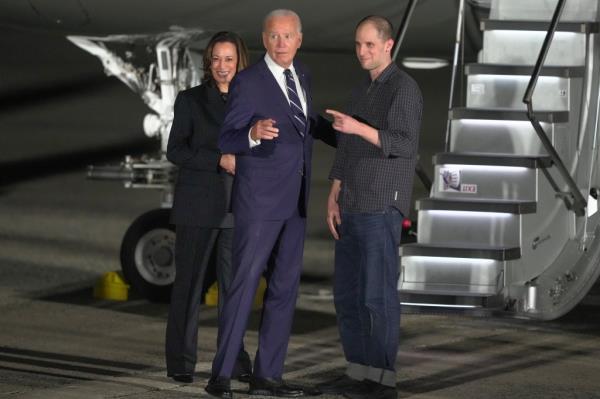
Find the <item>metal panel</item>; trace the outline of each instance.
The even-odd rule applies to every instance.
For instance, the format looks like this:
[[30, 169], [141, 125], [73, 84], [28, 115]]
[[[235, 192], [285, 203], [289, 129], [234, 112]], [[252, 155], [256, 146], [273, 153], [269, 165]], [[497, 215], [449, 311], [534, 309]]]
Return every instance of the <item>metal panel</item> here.
[[[550, 24], [546, 21], [530, 21], [508, 20], [497, 20], [485, 19], [480, 22], [480, 30], [500, 30], [523, 31], [535, 31], [546, 32]], [[596, 22], [559, 22], [556, 27], [556, 32], [596, 33], [598, 33], [599, 24]]]
[[[524, 200], [533, 201], [537, 200], [536, 191], [538, 170], [518, 167], [467, 165], [446, 164], [436, 166], [434, 170], [434, 184], [432, 188], [432, 197], [439, 198], [495, 199], [502, 200]], [[457, 180], [458, 184], [448, 184], [448, 176]]]
[[[488, 109], [477, 109], [461, 107], [454, 107], [449, 112], [449, 119], [453, 120], [460, 119], [466, 119], [508, 121], [525, 121], [529, 122], [526, 112], [521, 111]], [[546, 111], [540, 111], [535, 113], [537, 118], [540, 122], [553, 123], [565, 123], [569, 121], [569, 113], [565, 111], [550, 112]]]
[[[465, 70], [465, 75], [475, 75], [479, 74], [492, 75], [519, 75], [532, 76], [535, 67], [527, 66], [501, 65], [495, 64], [485, 64], [471, 63], [466, 65]], [[541, 69], [541, 76], [551, 76], [567, 78], [580, 78], [584, 76], [585, 72], [585, 66], [575, 67], [553, 66], [548, 67], [546, 66]]]
[[421, 199], [416, 202], [416, 210], [423, 210], [459, 211], [476, 212], [499, 213], [519, 214], [536, 213], [536, 202], [532, 201], [496, 200], [466, 199], [467, 198], [457, 199], [438, 199], [430, 197]]
[[499, 247], [466, 245], [448, 247], [433, 245], [427, 245], [416, 243], [405, 244], [400, 247], [400, 253], [401, 257], [408, 256], [447, 257], [462, 258], [467, 258], [490, 259], [501, 261], [519, 259], [521, 255], [520, 247], [505, 248]]
[[462, 285], [442, 284], [422, 283], [418, 283], [399, 281], [398, 289], [401, 293], [408, 294], [414, 293], [430, 295], [442, 295], [465, 296], [477, 296], [484, 297], [496, 295], [500, 291], [497, 287], [489, 285]]
[[[497, 0], [492, 2], [492, 6], [490, 14], [490, 18], [494, 19], [509, 20], [535, 20], [550, 21], [554, 12], [558, 0]], [[561, 21], [598, 21], [598, 0], [578, 0], [576, 1], [567, 1], [561, 17]]]
[[[523, 102], [523, 97], [531, 76], [519, 75], [470, 75], [467, 79], [467, 107], [474, 108], [496, 108], [520, 110], [526, 110], [526, 106]], [[536, 110], [568, 111], [569, 107], [570, 79], [557, 77], [541, 76], [538, 81], [533, 99]]]
[[445, 164], [456, 164], [473, 165], [494, 166], [521, 167], [533, 169], [538, 168], [547, 168], [552, 166], [552, 161], [549, 156], [541, 157], [535, 157], [506, 154], [481, 154], [448, 152], [446, 153], [437, 153], [433, 158], [434, 164], [438, 165]]
[[[472, 152], [496, 154], [511, 154], [535, 156], [544, 156], [546, 152], [541, 143], [530, 122], [520, 121], [500, 121], [486, 120], [467, 119], [463, 120], [451, 120], [450, 150], [454, 152]], [[554, 142], [557, 135], [566, 135], [566, 124], [542, 124], [550, 139]]]
[[443, 246], [449, 246], [456, 245], [463, 246], [467, 243], [474, 245], [487, 245], [501, 247], [520, 247], [520, 215], [504, 213], [457, 211], [449, 211], [430, 210], [418, 212], [418, 243], [423, 244], [433, 244]]
[[[483, 63], [523, 65], [535, 65], [540, 50], [546, 33], [541, 31], [523, 31], [493, 30], [484, 32], [482, 59]], [[548, 66], [579, 66], [584, 65], [585, 57], [585, 34], [569, 32], [556, 32], [545, 63]]]
[[414, 256], [402, 257], [401, 264], [400, 290], [405, 291], [427, 293], [467, 295], [494, 295], [502, 288], [503, 262], [485, 259], [445, 258]]

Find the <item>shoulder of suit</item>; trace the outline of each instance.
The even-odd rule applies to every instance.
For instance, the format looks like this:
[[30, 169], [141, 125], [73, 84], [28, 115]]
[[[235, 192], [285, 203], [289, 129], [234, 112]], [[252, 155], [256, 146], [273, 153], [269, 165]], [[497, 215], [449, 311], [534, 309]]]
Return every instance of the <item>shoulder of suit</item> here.
[[209, 85], [203, 84], [196, 86], [183, 90], [178, 93], [178, 98], [185, 99], [184, 101], [190, 106], [198, 106], [203, 107], [208, 104], [215, 103], [221, 103], [221, 101], [216, 101], [217, 97], [219, 100], [218, 93], [211, 93], [216, 89]]
[[263, 59], [260, 59], [259, 61], [252, 64], [240, 71], [235, 75], [234, 79], [242, 79], [253, 76], [259, 73], [266, 68], [267, 68], [265, 63]]
[[294, 66], [297, 75], [301, 75], [310, 76], [310, 73], [307, 66], [300, 61], [296, 60], [294, 60]]
[[232, 87], [236, 87], [238, 90], [243, 87], [248, 88], [253, 86], [262, 82], [261, 76], [265, 75], [266, 71], [268, 72], [268, 70], [265, 63], [263, 70], [263, 65], [259, 64], [262, 62], [264, 65], [264, 61], [261, 59], [259, 62], [255, 63], [236, 73], [230, 85], [230, 92], [232, 91]]
[[207, 92], [212, 89], [212, 87], [206, 83], [202, 83], [202, 84], [183, 90], [182, 89], [179, 93], [182, 95], [187, 96], [192, 96], [202, 94]]
[[192, 98], [198, 91], [198, 87], [200, 86], [194, 86], [196, 87], [189, 88], [178, 92], [177, 97], [180, 99], [184, 99], [188, 100]]
[[[204, 83], [203, 84], [193, 87], [183, 91], [187, 96], [198, 99], [201, 102], [206, 101], [213, 97], [216, 94], [218, 94], [217, 90], [212, 86], [208, 84]], [[215, 93], [212, 92], [215, 91]]]

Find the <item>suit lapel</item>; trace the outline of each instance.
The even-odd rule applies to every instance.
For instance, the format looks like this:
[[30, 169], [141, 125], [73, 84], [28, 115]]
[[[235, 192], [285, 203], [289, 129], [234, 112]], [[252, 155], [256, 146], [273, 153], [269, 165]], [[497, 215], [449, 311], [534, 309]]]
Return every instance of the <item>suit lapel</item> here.
[[205, 109], [210, 117], [220, 124], [224, 118], [225, 104], [222, 99], [218, 90], [214, 87], [210, 86], [206, 84], [202, 84], [199, 94], [202, 98], [195, 99], [199, 105]]
[[281, 106], [281, 110], [283, 110], [290, 118], [292, 117], [291, 110], [289, 104], [278, 83], [263, 59], [261, 62], [261, 74], [266, 84], [266, 88], [269, 94], [269, 97], [275, 98], [277, 103]]
[[[294, 117], [291, 108], [287, 99], [278, 83], [266, 64], [263, 58], [260, 62], [261, 69], [260, 67], [261, 74], [266, 83], [267, 90], [272, 94], [273, 98], [277, 99], [276, 101], [281, 107], [281, 109], [288, 117], [293, 126], [295, 125]], [[298, 135], [302, 135], [299, 131]]]

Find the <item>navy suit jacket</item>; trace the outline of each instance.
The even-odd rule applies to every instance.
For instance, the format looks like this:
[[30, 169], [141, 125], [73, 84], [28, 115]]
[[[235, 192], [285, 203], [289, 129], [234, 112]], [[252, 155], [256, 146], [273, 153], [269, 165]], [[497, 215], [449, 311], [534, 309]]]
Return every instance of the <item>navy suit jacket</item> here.
[[[230, 85], [229, 94], [225, 117], [219, 138], [219, 147], [222, 153], [236, 153], [236, 168], [232, 196], [233, 211], [236, 219], [241, 218], [245, 220], [284, 220], [291, 217], [297, 209], [301, 216], [305, 216], [308, 199], [311, 170], [313, 135], [317, 117], [313, 112], [308, 71], [300, 64], [294, 60], [294, 66], [306, 98], [308, 118], [306, 130], [301, 134], [294, 125], [291, 108], [284, 94], [263, 59], [238, 73]], [[269, 118], [274, 119], [279, 130], [278, 137], [272, 140], [262, 140], [260, 145], [250, 148], [248, 135], [251, 127], [259, 120]]]
[[214, 228], [233, 228], [230, 200], [233, 177], [219, 167], [221, 153], [217, 147], [218, 137], [225, 111], [225, 104], [216, 88], [211, 85], [205, 84], [179, 92], [175, 104], [174, 120], [171, 129], [167, 149], [167, 159], [179, 167], [170, 222], [179, 225], [190, 225]]

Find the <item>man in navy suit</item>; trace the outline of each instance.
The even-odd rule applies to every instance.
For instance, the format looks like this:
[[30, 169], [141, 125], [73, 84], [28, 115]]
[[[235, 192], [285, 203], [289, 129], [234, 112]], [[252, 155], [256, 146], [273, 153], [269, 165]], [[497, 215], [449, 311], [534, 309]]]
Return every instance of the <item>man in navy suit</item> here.
[[294, 397], [304, 395], [303, 389], [285, 383], [281, 378], [290, 334], [301, 270], [311, 167], [312, 143], [317, 117], [311, 110], [310, 81], [308, 71], [294, 59], [302, 41], [301, 22], [297, 14], [289, 10], [274, 10], [264, 18], [262, 38], [267, 52], [259, 62], [238, 73], [232, 82], [224, 121], [219, 139], [219, 147], [222, 152], [236, 154], [236, 173], [232, 195], [232, 201], [235, 223], [233, 249], [233, 263], [234, 275], [219, 322], [219, 343], [212, 367], [212, 376], [206, 388], [207, 392], [217, 397], [231, 398], [230, 378], [242, 341], [253, 300], [261, 275], [265, 274], [267, 282], [254, 369], [249, 394]]

